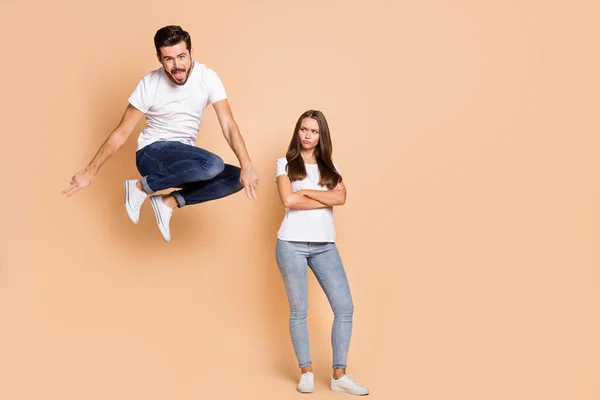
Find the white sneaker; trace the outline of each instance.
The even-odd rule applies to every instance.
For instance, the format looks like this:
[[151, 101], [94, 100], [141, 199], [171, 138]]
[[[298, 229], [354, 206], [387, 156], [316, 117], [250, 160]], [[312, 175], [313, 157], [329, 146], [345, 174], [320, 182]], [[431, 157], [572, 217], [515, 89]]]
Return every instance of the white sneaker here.
[[298, 382], [297, 390], [302, 393], [312, 393], [314, 390], [314, 374], [311, 372], [307, 372], [301, 375], [299, 383]]
[[333, 375], [331, 378], [330, 390], [337, 392], [342, 392], [355, 395], [368, 395], [369, 391], [367, 388], [360, 385], [352, 380], [349, 375], [343, 375], [338, 379], [334, 379]]
[[125, 180], [124, 183], [125, 205], [128, 215], [134, 224], [137, 224], [139, 221], [140, 209], [142, 204], [146, 200], [147, 196], [145, 192], [139, 190], [136, 185], [137, 180]]
[[161, 233], [165, 241], [169, 242], [171, 238], [169, 224], [173, 210], [169, 206], [165, 205], [162, 199], [162, 195], [156, 195], [154, 196], [150, 196], [150, 200], [155, 214], [157, 223]]

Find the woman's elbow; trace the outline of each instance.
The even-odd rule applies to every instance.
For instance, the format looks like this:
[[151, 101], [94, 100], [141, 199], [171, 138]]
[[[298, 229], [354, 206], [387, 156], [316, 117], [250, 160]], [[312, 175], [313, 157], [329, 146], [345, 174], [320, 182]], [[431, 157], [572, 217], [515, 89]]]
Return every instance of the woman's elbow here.
[[285, 208], [292, 208], [293, 206], [293, 202], [291, 196], [286, 196], [282, 198], [282, 202]]

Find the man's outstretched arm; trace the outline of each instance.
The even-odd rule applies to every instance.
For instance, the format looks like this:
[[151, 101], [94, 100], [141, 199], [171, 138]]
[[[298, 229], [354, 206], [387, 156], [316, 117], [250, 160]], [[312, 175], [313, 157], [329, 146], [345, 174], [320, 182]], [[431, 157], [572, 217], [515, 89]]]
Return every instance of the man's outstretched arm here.
[[98, 150], [96, 154], [90, 162], [84, 169], [72, 176], [70, 184], [62, 193], [69, 197], [90, 184], [101, 167], [126, 141], [144, 114], [139, 110], [129, 104], [125, 111], [119, 124], [108, 137]]
[[244, 140], [234, 119], [227, 98], [213, 103], [223, 134], [229, 145], [236, 155], [240, 163], [241, 168], [240, 181], [245, 188], [246, 194], [249, 199], [257, 199], [256, 192], [256, 188], [258, 184], [258, 179], [246, 148]]

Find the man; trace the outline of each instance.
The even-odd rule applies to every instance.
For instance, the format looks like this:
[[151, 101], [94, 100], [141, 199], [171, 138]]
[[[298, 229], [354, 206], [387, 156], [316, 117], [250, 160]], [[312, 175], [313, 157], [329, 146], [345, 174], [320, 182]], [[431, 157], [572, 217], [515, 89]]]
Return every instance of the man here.
[[[119, 124], [102, 145], [87, 167], [73, 176], [70, 184], [62, 193], [71, 196], [91, 183], [101, 166], [124, 144], [139, 121], [145, 114], [147, 125], [139, 136], [136, 152], [136, 165], [143, 178], [136, 180], [125, 180], [124, 185], [126, 211], [133, 222], [138, 224], [141, 205], [149, 197], [161, 234], [167, 243], [171, 238], [169, 224], [173, 209], [220, 198], [233, 194], [244, 188], [248, 199], [256, 199], [257, 177], [240, 133], [229, 106], [223, 84], [215, 72], [192, 59], [191, 36], [179, 26], [167, 26], [157, 30], [154, 40], [157, 56], [162, 67], [145, 75], [140, 81], [129, 99], [129, 103]], [[196, 137], [201, 124], [204, 110], [210, 103], [215, 110], [224, 136], [240, 162], [241, 168], [225, 164], [219, 156], [195, 146]], [[171, 188], [180, 188], [167, 195], [154, 195], [159, 191]]]

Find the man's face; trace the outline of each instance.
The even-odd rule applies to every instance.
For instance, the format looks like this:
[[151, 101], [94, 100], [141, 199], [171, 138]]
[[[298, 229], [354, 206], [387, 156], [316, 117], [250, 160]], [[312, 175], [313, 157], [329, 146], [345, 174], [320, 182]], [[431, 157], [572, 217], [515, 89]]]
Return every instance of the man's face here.
[[191, 51], [188, 50], [184, 41], [182, 41], [172, 46], [164, 46], [159, 48], [160, 52], [157, 56], [164, 68], [166, 74], [172, 82], [178, 85], [184, 85], [187, 81], [192, 68], [192, 64]]

